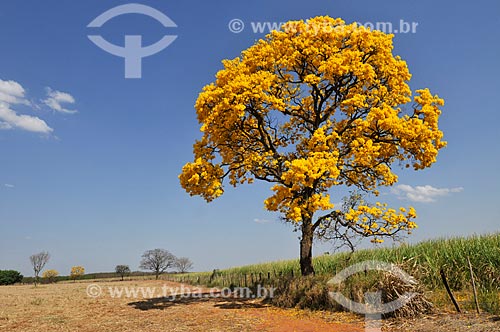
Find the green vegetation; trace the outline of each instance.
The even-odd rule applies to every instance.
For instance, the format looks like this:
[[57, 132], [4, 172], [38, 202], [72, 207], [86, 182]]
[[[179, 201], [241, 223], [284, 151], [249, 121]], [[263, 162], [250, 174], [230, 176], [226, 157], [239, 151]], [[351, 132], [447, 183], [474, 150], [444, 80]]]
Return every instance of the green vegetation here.
[[0, 270], [0, 285], [9, 285], [14, 284], [21, 281], [23, 277], [18, 271], [10, 270]]
[[[377, 260], [397, 264], [421, 283], [426, 290], [438, 292], [442, 291], [443, 286], [439, 272], [442, 268], [446, 274], [451, 288], [455, 291], [467, 291], [471, 288], [470, 274], [467, 261], [468, 256], [472, 264], [481, 303], [483, 310], [495, 313], [500, 313], [500, 233], [493, 234], [431, 240], [412, 245], [403, 245], [393, 248], [382, 248], [315, 257], [313, 262], [317, 277], [324, 279], [353, 264], [368, 260]], [[251, 265], [211, 272], [180, 274], [169, 277], [173, 280], [222, 287], [241, 286], [257, 283], [276, 285], [281, 277], [300, 276], [299, 260], [291, 260]]]

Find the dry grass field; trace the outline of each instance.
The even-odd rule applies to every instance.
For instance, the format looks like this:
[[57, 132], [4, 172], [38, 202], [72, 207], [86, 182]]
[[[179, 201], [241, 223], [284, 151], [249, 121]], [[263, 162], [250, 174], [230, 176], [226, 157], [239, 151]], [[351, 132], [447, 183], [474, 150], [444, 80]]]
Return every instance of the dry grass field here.
[[[129, 281], [107, 280], [68, 282], [38, 286], [28, 285], [0, 286], [0, 331], [19, 332], [47, 331], [52, 332], [72, 331], [79, 332], [166, 332], [207, 332], [230, 331], [255, 332], [259, 331], [280, 332], [346, 332], [363, 331], [363, 318], [346, 313], [313, 312], [293, 309], [288, 310], [275, 308], [253, 299], [248, 300], [232, 298], [201, 298], [196, 296], [173, 299], [163, 297], [164, 288], [170, 296], [180, 284], [159, 280], [137, 280]], [[421, 332], [460, 331], [500, 331], [500, 322], [493, 317], [468, 315], [441, 314], [408, 321], [385, 321], [383, 331], [417, 331]], [[146, 298], [141, 294], [135, 297], [131, 296], [112, 297], [109, 292], [109, 287], [119, 289], [127, 287], [131, 289], [155, 289], [154, 298]], [[87, 290], [91, 287], [95, 295], [96, 285], [103, 291], [99, 297], [87, 296]], [[204, 293], [209, 293], [210, 289], [198, 289]]]
[[73, 282], [34, 286], [30, 285], [0, 286], [0, 331], [19, 332], [47, 331], [54, 332], [70, 331], [89, 332], [127, 332], [137, 332], [226, 331], [271, 331], [275, 332], [306, 331], [346, 331], [362, 331], [362, 325], [358, 323], [343, 324], [334, 321], [360, 319], [347, 314], [339, 314], [326, 317], [320, 313], [310, 313], [303, 311], [277, 309], [263, 304], [256, 300], [249, 300], [213, 298], [209, 299], [187, 298], [175, 300], [160, 298], [147, 299], [141, 296], [134, 298], [112, 298], [107, 291], [111, 287], [154, 287], [160, 297], [164, 285], [175, 288], [180, 285], [160, 280], [116, 281], [102, 280], [94, 283], [103, 290], [102, 295], [95, 298], [87, 296], [87, 289], [93, 282]]

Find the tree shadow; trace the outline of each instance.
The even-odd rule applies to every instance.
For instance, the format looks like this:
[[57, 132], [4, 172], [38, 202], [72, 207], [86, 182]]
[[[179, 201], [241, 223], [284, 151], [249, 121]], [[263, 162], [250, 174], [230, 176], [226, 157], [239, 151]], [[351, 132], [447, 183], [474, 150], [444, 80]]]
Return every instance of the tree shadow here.
[[151, 310], [165, 310], [175, 306], [179, 306], [203, 303], [212, 303], [214, 307], [221, 309], [246, 309], [255, 308], [257, 309], [269, 306], [260, 299], [250, 298], [243, 298], [231, 296], [232, 297], [214, 297], [213, 294], [207, 293], [201, 293], [199, 294], [192, 294], [174, 297], [175, 296], [152, 298], [128, 303], [128, 305], [136, 309], [144, 311]]

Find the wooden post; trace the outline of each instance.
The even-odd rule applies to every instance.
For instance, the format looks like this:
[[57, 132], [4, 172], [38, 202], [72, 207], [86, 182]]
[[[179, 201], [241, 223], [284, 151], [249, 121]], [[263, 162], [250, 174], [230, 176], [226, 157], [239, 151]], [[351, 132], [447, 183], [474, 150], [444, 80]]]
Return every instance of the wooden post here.
[[444, 285], [458, 313], [461, 313], [461, 311], [458, 304], [455, 299], [448, 284], [445, 273], [443, 269], [440, 269], [440, 274], [442, 278]]
[[467, 255], [467, 259], [469, 267], [471, 278], [471, 279], [473, 290], [474, 299], [477, 313], [480, 314], [480, 310], [478, 302], [476, 286], [475, 287], [475, 282], [472, 266], [469, 258]]

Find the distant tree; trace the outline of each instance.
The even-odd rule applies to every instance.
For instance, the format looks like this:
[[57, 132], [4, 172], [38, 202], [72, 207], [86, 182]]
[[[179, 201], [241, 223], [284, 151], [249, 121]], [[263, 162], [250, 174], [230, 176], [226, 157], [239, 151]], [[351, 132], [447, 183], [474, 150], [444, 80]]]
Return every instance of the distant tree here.
[[70, 277], [74, 281], [79, 278], [85, 274], [85, 270], [84, 267], [80, 266], [74, 266], [71, 268]]
[[160, 249], [156, 248], [158, 249], [148, 250], [142, 255], [142, 259], [140, 263], [140, 268], [143, 269], [153, 271], [155, 274], [155, 278], [158, 279], [159, 275], [164, 272], [169, 268], [173, 266], [176, 260], [176, 257], [168, 251], [164, 249]]
[[0, 285], [9, 285], [14, 284], [18, 282], [21, 282], [24, 276], [17, 271], [11, 270], [0, 270]]
[[47, 280], [47, 282], [52, 283], [56, 282], [56, 278], [59, 276], [59, 272], [56, 270], [50, 269], [52, 270], [47, 270], [43, 272], [42, 277], [42, 278]]
[[115, 272], [119, 275], [120, 275], [122, 282], [124, 279], [124, 277], [125, 275], [129, 275], [131, 271], [128, 265], [117, 265], [115, 268]]
[[47, 252], [44, 251], [39, 253], [31, 255], [30, 257], [30, 261], [33, 267], [34, 272], [35, 276], [35, 285], [36, 287], [39, 277], [39, 275], [41, 271], [49, 260], [51, 255]]
[[181, 273], [187, 272], [193, 268], [193, 264], [189, 258], [185, 257], [179, 257], [181, 258], [177, 258], [174, 264], [175, 268]]

